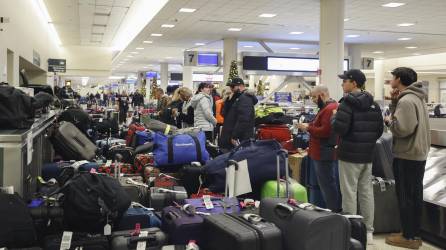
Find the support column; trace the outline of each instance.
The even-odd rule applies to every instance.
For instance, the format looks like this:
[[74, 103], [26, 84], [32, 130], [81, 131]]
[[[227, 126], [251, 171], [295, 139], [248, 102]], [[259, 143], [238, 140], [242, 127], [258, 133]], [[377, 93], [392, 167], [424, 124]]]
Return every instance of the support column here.
[[[223, 85], [225, 86], [228, 80], [229, 76], [230, 69], [231, 63], [233, 60], [237, 61], [237, 52], [238, 54], [237, 47], [237, 40], [234, 38], [226, 38], [223, 40], [224, 44], [223, 56], [224, 78]], [[239, 74], [240, 76], [240, 71]]]
[[351, 59], [350, 63], [350, 67], [353, 69], [361, 69], [362, 65], [362, 60], [361, 49], [359, 45], [350, 45], [348, 50], [350, 59]]
[[194, 92], [193, 79], [192, 74], [193, 76], [193, 67], [191, 66], [183, 66], [183, 79], [182, 84], [183, 82], [183, 87], [186, 87], [190, 89]]
[[161, 82], [160, 87], [165, 91], [167, 90], [168, 82], [168, 63], [161, 63], [160, 66], [160, 70]]
[[342, 92], [341, 81], [337, 75], [343, 73], [344, 47], [344, 10], [345, 0], [320, 0], [320, 59], [321, 79], [320, 83], [327, 86], [333, 99], [337, 100], [341, 98], [343, 93]]
[[0, 82], [7, 82], [7, 52], [6, 48], [0, 47]]
[[384, 64], [383, 60], [375, 60], [374, 63], [374, 70], [375, 74], [374, 85], [374, 99], [377, 101], [382, 101], [384, 98], [384, 83], [385, 79]]

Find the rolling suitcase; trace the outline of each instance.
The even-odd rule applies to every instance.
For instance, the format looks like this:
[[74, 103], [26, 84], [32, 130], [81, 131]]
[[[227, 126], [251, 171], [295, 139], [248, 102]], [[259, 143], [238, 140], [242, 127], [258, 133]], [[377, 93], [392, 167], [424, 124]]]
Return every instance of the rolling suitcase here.
[[363, 221], [363, 217], [359, 215], [354, 215], [342, 214], [348, 219], [349, 219], [351, 227], [351, 238], [356, 240], [360, 242], [363, 246], [367, 246], [367, 231], [366, 226]]
[[204, 233], [203, 222], [204, 220], [202, 216], [187, 210], [183, 208], [179, 208], [175, 206], [170, 206], [162, 209], [162, 230], [169, 235], [169, 244], [179, 244], [177, 245], [187, 244], [191, 240], [195, 240], [199, 244], [201, 244], [204, 238]]
[[261, 201], [260, 208], [260, 216], [273, 223], [282, 230], [284, 250], [340, 250], [349, 249], [350, 245], [350, 224], [347, 218], [341, 215], [333, 213], [326, 209], [319, 208], [308, 203], [295, 203], [290, 201], [285, 198], [266, 198]]
[[92, 235], [85, 233], [81, 233], [75, 232], [69, 235], [65, 231], [64, 234], [47, 236], [44, 240], [44, 250], [51, 250], [70, 249], [68, 250], [83, 249], [106, 250], [110, 249], [109, 241], [107, 237], [103, 235]]
[[350, 246], [349, 250], [366, 250], [366, 249], [362, 243], [357, 240], [353, 238], [351, 238], [350, 241]]
[[96, 155], [97, 147], [75, 126], [69, 122], [61, 122], [60, 126], [56, 129], [54, 134], [52, 138], [52, 142], [55, 150], [66, 160], [93, 160]]
[[373, 185], [375, 206], [374, 221], [374, 233], [393, 233], [400, 232], [401, 228], [400, 216], [398, 202], [396, 194], [395, 185], [395, 181], [393, 180], [384, 179], [377, 177], [372, 180]]
[[282, 235], [280, 229], [272, 223], [267, 222], [257, 215], [251, 214], [246, 214], [242, 216], [231, 214], [219, 214], [205, 217], [204, 226], [206, 234], [206, 243], [207, 249], [218, 250], [234, 249], [241, 250], [278, 250], [282, 249]]
[[[129, 230], [119, 231], [113, 232], [111, 236], [111, 250], [137, 250], [135, 249], [157, 250], [161, 248], [165, 243], [166, 239], [166, 235], [158, 228], [154, 227], [155, 228], [149, 228]], [[140, 245], [145, 244], [145, 247]]]
[[[290, 197], [298, 201], [303, 202], [308, 202], [307, 196], [307, 192], [305, 188], [293, 179], [289, 178], [289, 174], [288, 157], [285, 157], [285, 180], [280, 180], [280, 156], [283, 155], [279, 153], [277, 156], [277, 180], [273, 181], [269, 181], [264, 184], [261, 191], [261, 198], [274, 197], [282, 198], [286, 197]], [[285, 183], [288, 182], [288, 185]]]
[[384, 133], [376, 142], [376, 147], [375, 154], [373, 160], [372, 167], [373, 165], [372, 172], [373, 176], [380, 177], [388, 179], [394, 179], [393, 168], [393, 158], [392, 145], [393, 141], [392, 138], [392, 134], [388, 133]]
[[184, 187], [180, 186], [174, 186], [172, 189], [153, 187], [150, 188], [150, 207], [156, 210], [157, 211], [161, 211], [164, 207], [169, 206], [175, 204], [172, 202], [177, 202], [178, 204], [182, 204], [187, 197], [187, 193]]

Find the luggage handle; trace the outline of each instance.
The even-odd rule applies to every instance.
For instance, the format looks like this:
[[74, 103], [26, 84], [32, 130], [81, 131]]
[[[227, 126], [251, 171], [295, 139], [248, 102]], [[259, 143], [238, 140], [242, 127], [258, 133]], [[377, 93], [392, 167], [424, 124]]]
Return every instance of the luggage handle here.
[[[136, 243], [142, 241], [148, 241], [150, 245], [150, 242], [154, 242], [158, 239], [157, 238], [156, 236], [148, 236], [142, 237], [136, 236], [132, 236], [131, 238], [130, 236], [129, 242], [132, 243]], [[148, 232], [148, 234], [157, 234], [154, 232]]]
[[275, 206], [274, 210], [275, 214], [280, 218], [285, 219], [283, 218], [287, 218], [290, 216], [294, 213], [294, 208], [290, 205], [283, 203], [279, 203]]
[[289, 179], [288, 160], [288, 153], [286, 150], [282, 149], [278, 151], [277, 156], [277, 185], [276, 194], [277, 198], [280, 198], [280, 157], [283, 156], [284, 156], [285, 164], [285, 193], [286, 191], [285, 196], [286, 198], [290, 198], [289, 195]]
[[247, 221], [253, 224], [255, 224], [259, 223], [263, 221], [263, 218], [256, 214], [245, 214], [241, 217]]

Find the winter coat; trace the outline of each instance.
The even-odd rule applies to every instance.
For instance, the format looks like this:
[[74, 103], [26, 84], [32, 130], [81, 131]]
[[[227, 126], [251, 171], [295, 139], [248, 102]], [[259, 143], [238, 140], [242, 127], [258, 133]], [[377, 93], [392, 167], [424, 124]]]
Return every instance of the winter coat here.
[[431, 141], [430, 133], [429, 116], [425, 103], [426, 93], [421, 87], [419, 83], [414, 83], [401, 92], [397, 99], [389, 106], [392, 113], [392, 121], [390, 125], [390, 129], [393, 135], [393, 153], [396, 158], [418, 161], [425, 161], [429, 152]]
[[222, 113], [223, 109], [224, 101], [223, 99], [219, 99], [218, 101], [217, 99], [216, 106], [216, 115], [217, 123], [219, 124], [223, 124], [224, 120], [224, 117]]
[[192, 97], [191, 102], [191, 106], [194, 110], [194, 127], [198, 127], [204, 131], [213, 131], [215, 126], [217, 123], [216, 119], [213, 115], [212, 107], [213, 105], [213, 101], [211, 96], [201, 92]]
[[240, 142], [254, 137], [255, 117], [255, 113], [254, 106], [258, 101], [255, 95], [255, 93], [249, 90], [245, 90], [242, 94], [235, 94], [231, 100], [225, 102], [224, 111], [224, 120], [221, 137], [219, 142], [220, 146], [225, 149], [231, 149], [233, 146], [231, 142], [231, 139], [239, 140]]
[[320, 161], [321, 160], [327, 161], [330, 160], [336, 160], [335, 148], [337, 141], [337, 137], [333, 131], [331, 123], [331, 118], [333, 115], [333, 110], [337, 109], [338, 105], [336, 101], [330, 100], [318, 113], [315, 118], [314, 121], [309, 124], [308, 131], [310, 135], [309, 149], [308, 154], [311, 159]]
[[376, 142], [382, 135], [384, 126], [381, 110], [378, 104], [373, 100], [373, 96], [367, 92], [363, 91], [350, 93], [342, 99], [337, 112], [333, 117], [332, 124], [332, 128], [340, 137], [337, 154], [339, 160], [354, 163], [370, 163], [373, 161]]

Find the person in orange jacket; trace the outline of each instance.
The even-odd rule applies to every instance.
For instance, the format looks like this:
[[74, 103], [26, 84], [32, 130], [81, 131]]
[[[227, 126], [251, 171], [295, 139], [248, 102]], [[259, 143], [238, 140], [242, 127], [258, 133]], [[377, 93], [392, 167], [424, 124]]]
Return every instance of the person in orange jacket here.
[[222, 94], [221, 96], [222, 98], [216, 101], [216, 117], [217, 121], [216, 132], [215, 134], [219, 136], [220, 136], [220, 131], [222, 126], [224, 122], [224, 117], [222, 113], [224, 104], [226, 100], [230, 97], [231, 93], [230, 89], [228, 88], [226, 88], [222, 90]]

